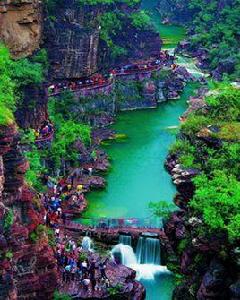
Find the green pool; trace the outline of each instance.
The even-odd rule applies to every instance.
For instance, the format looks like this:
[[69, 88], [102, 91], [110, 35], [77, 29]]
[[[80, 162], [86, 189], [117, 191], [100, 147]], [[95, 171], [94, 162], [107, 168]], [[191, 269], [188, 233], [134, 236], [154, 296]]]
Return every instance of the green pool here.
[[[149, 216], [148, 205], [150, 201], [158, 201], [163, 200], [171, 202], [176, 190], [164, 168], [164, 162], [170, 146], [174, 141], [176, 137], [176, 128], [179, 124], [179, 116], [185, 111], [187, 106], [186, 101], [192, 95], [198, 84], [188, 84], [185, 89], [179, 100], [175, 100], [160, 104], [158, 108], [145, 110], [125, 112], [120, 113], [113, 128], [118, 133], [127, 135], [125, 139], [110, 142], [104, 147], [111, 159], [111, 168], [106, 178], [108, 184], [105, 190], [92, 192], [87, 195], [89, 205], [87, 210], [84, 215], [85, 218], [99, 218], [103, 217], [114, 218], [130, 217], [141, 218], [145, 218]], [[153, 22], [160, 34], [164, 42], [163, 49], [174, 49], [179, 41], [185, 37], [185, 30], [181, 27], [170, 25], [162, 25], [158, 14], [155, 8], [157, 1], [143, 0], [143, 8], [149, 10]], [[153, 280], [140, 280], [146, 288], [147, 294], [147, 300], [170, 300], [172, 297], [172, 291], [175, 285], [173, 276], [165, 274], [160, 274]], [[178, 57], [178, 62], [187, 67], [195, 73], [196, 71], [193, 61], [189, 59]]]
[[111, 126], [119, 133], [126, 134], [127, 138], [110, 142], [109, 145], [104, 147], [111, 159], [111, 168], [106, 178], [108, 184], [106, 189], [102, 191], [90, 192], [87, 197], [89, 204], [88, 208], [84, 216], [88, 218], [103, 217], [115, 218], [128, 217], [144, 218], [149, 215], [148, 204], [151, 201], [156, 201], [165, 200], [171, 202], [175, 193], [175, 188], [171, 181], [170, 177], [164, 168], [164, 161], [167, 155], [169, 147], [175, 140], [176, 129], [171, 127], [179, 125], [178, 117], [186, 110], [186, 101], [193, 93], [195, 86], [194, 84], [189, 84], [182, 95], [180, 100], [176, 100], [161, 104], [158, 109], [153, 109], [125, 112], [120, 113], [114, 126]]

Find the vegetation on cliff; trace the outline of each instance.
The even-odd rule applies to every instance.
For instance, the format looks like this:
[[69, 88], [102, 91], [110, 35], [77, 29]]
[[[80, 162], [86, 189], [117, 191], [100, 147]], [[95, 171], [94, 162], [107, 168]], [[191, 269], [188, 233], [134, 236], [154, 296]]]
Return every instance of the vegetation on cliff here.
[[61, 96], [61, 99], [51, 98], [49, 102], [49, 109], [50, 119], [54, 122], [55, 130], [55, 135], [54, 140], [50, 148], [46, 150], [44, 156], [52, 161], [54, 169], [60, 168], [65, 166], [65, 162], [68, 161], [76, 164], [79, 160], [79, 151], [74, 145], [78, 140], [82, 142], [87, 147], [90, 143], [90, 139], [91, 130], [90, 126], [75, 121], [74, 117], [74, 113], [72, 114], [69, 109], [74, 100], [73, 96], [69, 93], [66, 93]]
[[207, 54], [207, 64], [211, 70], [215, 70], [220, 67], [219, 72], [222, 74], [226, 72], [231, 79], [239, 78], [240, 74], [239, 36], [240, 16], [240, 6], [238, 0], [225, 0], [227, 1], [212, 0], [208, 1], [204, 0], [191, 0], [187, 1], [183, 0], [171, 0], [167, 1], [163, 0], [159, 0], [159, 11], [162, 17], [169, 17], [170, 21], [183, 24], [189, 29], [189, 34], [190, 48], [195, 53], [199, 53], [202, 51]]
[[2, 44], [0, 44], [0, 75], [1, 79], [0, 84], [0, 125], [6, 125], [14, 122], [14, 113], [16, 106], [17, 101], [21, 101], [23, 87], [29, 84], [34, 83], [40, 83], [43, 79], [43, 69], [41, 64], [37, 63], [33, 63], [26, 59], [22, 59], [15, 61], [11, 58], [9, 50]]
[[193, 215], [200, 216], [204, 219], [204, 223], [213, 235], [216, 230], [227, 233], [230, 242], [234, 242], [239, 241], [240, 235], [240, 206], [239, 202], [240, 192], [239, 170], [240, 162], [239, 155], [240, 151], [239, 136], [232, 131], [239, 131], [240, 109], [240, 90], [228, 86], [215, 90], [211, 95], [206, 97], [207, 109], [207, 115], [205, 110], [196, 111], [190, 115], [181, 127], [182, 139], [177, 141], [170, 151], [177, 153], [179, 162], [186, 168], [198, 168], [202, 170], [202, 173], [194, 178], [194, 183], [196, 190], [193, 198], [189, 204]]
[[207, 48], [210, 62], [210, 67], [214, 69], [222, 62], [229, 61], [234, 63], [234, 73], [229, 76], [233, 78], [240, 76], [239, 34], [240, 18], [240, 8], [238, 0], [231, 0], [227, 1], [223, 4], [219, 3], [219, 1], [215, 0], [210, 1], [206, 6], [206, 0], [190, 0], [190, 8], [194, 8], [197, 12], [194, 16], [193, 21], [194, 31], [194, 35], [191, 36], [191, 43], [196, 46], [200, 45]]

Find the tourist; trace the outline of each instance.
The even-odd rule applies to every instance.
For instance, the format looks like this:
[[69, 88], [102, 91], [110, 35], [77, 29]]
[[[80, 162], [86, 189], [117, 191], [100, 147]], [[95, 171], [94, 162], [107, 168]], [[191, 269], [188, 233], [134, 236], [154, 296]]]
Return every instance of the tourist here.
[[106, 260], [103, 264], [103, 262], [100, 262], [99, 267], [100, 272], [102, 280], [103, 279], [108, 279], [108, 278], [105, 271], [106, 267]]
[[85, 275], [88, 274], [88, 264], [87, 260], [85, 260], [81, 263], [81, 267], [83, 275], [83, 276], [87, 276]]
[[90, 279], [86, 277], [86, 279], [85, 277], [82, 281], [84, 289], [86, 292], [89, 290], [90, 283]]
[[93, 169], [94, 168], [90, 167], [88, 169], [89, 173], [89, 176], [92, 176]]
[[64, 226], [66, 223], [66, 214], [63, 212], [62, 211], [61, 217], [63, 221]]
[[65, 282], [68, 283], [70, 282], [71, 278], [71, 265], [68, 265], [64, 268], [65, 272], [65, 277], [64, 275], [65, 278]]

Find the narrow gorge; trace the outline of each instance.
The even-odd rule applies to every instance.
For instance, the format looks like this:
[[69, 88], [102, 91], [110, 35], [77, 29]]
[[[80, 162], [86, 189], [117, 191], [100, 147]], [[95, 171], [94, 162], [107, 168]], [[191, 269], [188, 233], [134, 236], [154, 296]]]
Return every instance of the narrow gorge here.
[[235, 300], [240, 299], [240, 185], [239, 181], [240, 151], [239, 135], [240, 109], [240, 63], [239, 48], [240, 4], [238, 0], [166, 1], [162, 0], [2, 0], [0, 4], [0, 300], [130, 299], [135, 300]]

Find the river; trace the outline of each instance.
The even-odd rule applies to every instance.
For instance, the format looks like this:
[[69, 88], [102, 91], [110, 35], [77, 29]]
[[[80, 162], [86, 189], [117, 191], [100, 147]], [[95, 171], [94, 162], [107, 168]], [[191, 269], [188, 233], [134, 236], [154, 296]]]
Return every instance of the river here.
[[[160, 104], [157, 109], [150, 109], [135, 111], [123, 112], [118, 115], [116, 122], [112, 127], [117, 133], [125, 134], [126, 138], [109, 142], [104, 147], [108, 154], [111, 160], [111, 168], [109, 172], [106, 176], [107, 183], [107, 189], [100, 191], [96, 191], [89, 193], [87, 197], [89, 204], [88, 208], [84, 215], [85, 218], [126, 218], [130, 217], [141, 218], [147, 218], [149, 215], [148, 205], [150, 201], [158, 201], [163, 200], [171, 202], [176, 191], [168, 174], [164, 168], [164, 161], [167, 155], [170, 145], [175, 141], [176, 135], [176, 130], [171, 127], [179, 125], [179, 116], [185, 111], [187, 106], [186, 101], [194, 92], [197, 86], [196, 84], [188, 84], [186, 87], [179, 100], [175, 100]], [[143, 0], [143, 8], [150, 12], [152, 21], [159, 32], [164, 43], [163, 48], [172, 50], [176, 47], [177, 43], [183, 39], [185, 35], [185, 30], [179, 26], [167, 25], [161, 24], [158, 13], [154, 8], [157, 1]], [[147, 300], [170, 300], [174, 286], [174, 280], [171, 275], [163, 274], [158, 274], [154, 280], [141, 280], [147, 290]], [[179, 63], [185, 66], [194, 74], [198, 75], [199, 72], [190, 58], [178, 57], [177, 59]]]

